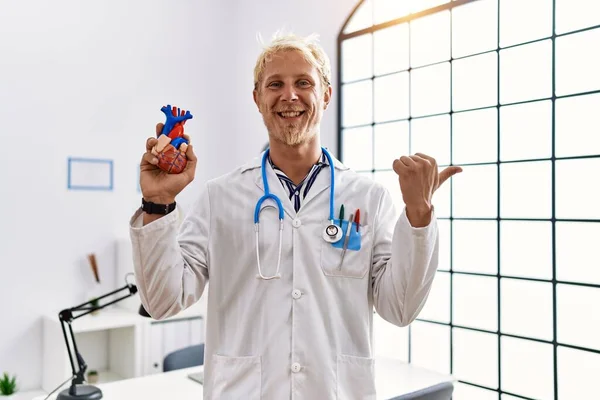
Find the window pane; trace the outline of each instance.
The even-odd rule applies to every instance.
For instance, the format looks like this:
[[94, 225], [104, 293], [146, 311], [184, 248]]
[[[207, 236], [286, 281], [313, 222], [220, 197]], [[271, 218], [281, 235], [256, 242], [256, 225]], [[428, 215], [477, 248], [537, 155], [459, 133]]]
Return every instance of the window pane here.
[[380, 122], [408, 118], [409, 114], [409, 72], [401, 73], [378, 78], [375, 78], [375, 105], [374, 109], [375, 117], [375, 122]]
[[450, 220], [446, 219], [438, 219], [439, 243], [439, 262], [438, 271], [450, 271], [450, 251], [451, 235]]
[[482, 333], [458, 328], [453, 328], [453, 375], [458, 379], [492, 388], [498, 388], [498, 336], [495, 334]]
[[[411, 6], [411, 13], [414, 13], [425, 10], [450, 2], [450, 0], [412, 0], [411, 2], [410, 0]], [[395, 0], [393, 1], [397, 1], [399, 0]]]
[[597, 312], [597, 305], [600, 304], [600, 289], [570, 285], [557, 284], [557, 324], [558, 328], [557, 337], [558, 342], [598, 350], [600, 350], [600, 313]]
[[488, 330], [497, 332], [498, 326], [498, 278], [492, 277], [485, 277], [454, 274], [453, 277], [452, 305], [453, 309], [453, 323], [457, 325]]
[[552, 42], [549, 40], [503, 50], [500, 53], [500, 101], [503, 104], [549, 97], [551, 96], [552, 86]]
[[497, 109], [494, 108], [453, 114], [452, 136], [452, 160], [454, 164], [470, 163], [493, 162], [497, 161]]
[[498, 400], [498, 393], [493, 391], [484, 389], [477, 387], [468, 385], [457, 381], [454, 385], [454, 389], [452, 397], [452, 400]]
[[346, 25], [344, 29], [344, 33], [348, 33], [356, 31], [372, 26], [373, 22], [373, 9], [372, 0], [364, 0], [363, 2], [356, 11]]
[[430, 156], [436, 159], [438, 165], [448, 165], [450, 162], [450, 115], [442, 115], [433, 117], [413, 119], [411, 123], [411, 154], [419, 152]]
[[437, 272], [433, 282], [431, 290], [425, 305], [419, 315], [420, 320], [421, 319], [429, 320], [446, 323], [450, 323], [450, 274], [446, 272]]
[[410, 1], [386, 0], [374, 0], [374, 14], [375, 24], [377, 24], [385, 22], [405, 16], [410, 13]]
[[418, 116], [448, 112], [450, 111], [450, 63], [446, 63], [413, 70], [411, 73], [411, 113], [413, 117]]
[[[408, 24], [405, 23], [381, 30], [374, 33], [374, 65], [375, 75], [379, 75], [408, 69], [409, 65], [409, 47]], [[399, 5], [405, 2], [398, 2]]]
[[556, 100], [556, 155], [560, 157], [586, 155], [595, 155], [600, 154], [600, 122], [600, 115], [597, 110], [600, 110], [600, 95], [594, 94], [595, 95], [576, 96]]
[[500, 221], [500, 228], [501, 239], [500, 244], [500, 250], [501, 274], [509, 276], [544, 279], [552, 279], [552, 226], [550, 222], [522, 221]]
[[399, 184], [398, 175], [393, 171], [376, 171], [374, 174], [374, 180], [382, 184], [386, 187], [390, 194], [398, 216], [399, 216], [405, 206], [403, 201], [401, 192]]
[[500, 133], [501, 161], [524, 159], [549, 158], [552, 153], [552, 105], [550, 101], [543, 101], [503, 107], [500, 108]]
[[597, 71], [600, 70], [600, 57], [597, 57], [597, 52], [592, 50], [598, 48], [600, 44], [600, 29], [593, 30], [556, 38], [556, 94], [560, 96], [568, 94], [590, 91], [600, 89], [600, 76]]
[[408, 363], [408, 327], [401, 328], [386, 321], [378, 315], [376, 313], [373, 317], [373, 341], [375, 357], [394, 358], [399, 359]]
[[373, 75], [372, 66], [372, 36], [368, 34], [355, 37], [342, 42], [342, 82], [345, 82], [362, 79], [369, 78]]
[[417, 67], [442, 61], [446, 61], [450, 59], [450, 11], [445, 11], [419, 18], [411, 22], [410, 29], [410, 37], [411, 67]]
[[552, 32], [552, 0], [502, 0], [500, 3], [500, 44], [502, 48], [511, 45], [551, 36]]
[[550, 218], [552, 213], [551, 207], [552, 193], [552, 166], [550, 161], [542, 162], [522, 162], [505, 164], [501, 164], [500, 170], [501, 186], [501, 195], [500, 206], [502, 218]]
[[482, 165], [480, 166], [469, 166], [463, 167], [463, 172], [457, 176], [453, 181], [453, 217], [484, 218], [497, 218], [497, 165]]
[[579, 29], [597, 25], [600, 25], [600, 3], [595, 1], [583, 0], [556, 0], [556, 33], [559, 34]]
[[497, 90], [498, 86], [497, 75], [497, 54], [495, 52], [453, 61], [452, 80], [453, 80], [452, 93], [452, 103], [453, 111], [497, 105]]
[[600, 190], [600, 186], [595, 184], [591, 184], [584, 177], [600, 170], [600, 158], [592, 158], [594, 159], [562, 160], [556, 162], [556, 217], [568, 219], [600, 219]]
[[450, 374], [450, 327], [431, 323], [416, 321], [411, 324], [411, 356], [412, 364], [443, 373]]
[[521, 280], [501, 278], [501, 331], [505, 333], [546, 340], [552, 340], [553, 336], [553, 288], [551, 283], [530, 282]]
[[553, 384], [554, 380], [553, 373], [553, 345], [503, 336], [501, 338], [501, 384], [503, 390], [522, 396], [543, 399], [554, 399], [553, 390]]
[[373, 144], [371, 125], [366, 127], [364, 127], [349, 129], [344, 129], [342, 134], [343, 156], [344, 164], [353, 169], [358, 170], [371, 170], [373, 166], [373, 152], [372, 148]]
[[561, 281], [568, 281], [595, 284], [600, 284], [600, 253], [598, 247], [598, 240], [600, 237], [600, 223], [588, 223], [556, 222], [556, 247], [557, 279]]
[[473, 272], [488, 274], [497, 274], [497, 221], [471, 221], [453, 220], [453, 246], [452, 250], [453, 262], [453, 271]]
[[375, 145], [374, 165], [375, 169], [392, 169], [393, 161], [403, 155], [409, 155], [409, 121], [401, 121], [399, 122], [380, 124], [376, 124], [374, 128], [374, 147]]
[[498, 39], [497, 28], [498, 21], [497, 10], [497, 0], [480, 0], [457, 7], [452, 10], [452, 56], [456, 58], [497, 48]]
[[373, 119], [372, 100], [372, 80], [366, 80], [368, 81], [359, 82], [342, 86], [342, 100], [343, 104], [342, 117], [343, 125], [344, 127], [368, 124], [371, 124]]
[[598, 371], [600, 371], [600, 354], [582, 351], [558, 346], [558, 395], [559, 399], [588, 399], [591, 393], [597, 393], [598, 389]]

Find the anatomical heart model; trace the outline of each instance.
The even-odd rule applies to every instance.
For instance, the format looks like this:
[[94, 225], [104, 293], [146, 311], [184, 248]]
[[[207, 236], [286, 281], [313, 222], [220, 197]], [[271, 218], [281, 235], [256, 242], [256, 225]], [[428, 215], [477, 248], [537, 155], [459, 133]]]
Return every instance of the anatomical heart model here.
[[190, 111], [185, 111], [170, 105], [161, 107], [161, 111], [166, 115], [166, 121], [161, 133], [158, 136], [158, 142], [151, 151], [158, 159], [158, 167], [164, 171], [170, 173], [178, 174], [184, 170], [187, 163], [186, 151], [188, 146], [188, 141], [184, 136], [184, 125], [187, 120], [193, 118]]

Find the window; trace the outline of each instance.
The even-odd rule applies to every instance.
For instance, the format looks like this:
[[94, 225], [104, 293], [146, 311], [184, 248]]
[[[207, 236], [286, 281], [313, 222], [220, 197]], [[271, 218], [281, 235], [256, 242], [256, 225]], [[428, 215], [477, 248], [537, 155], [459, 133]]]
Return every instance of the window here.
[[600, 3], [586, 0], [364, 0], [359, 3], [339, 34], [339, 154], [344, 164], [386, 185], [401, 211], [403, 203], [391, 161], [401, 155], [423, 152], [436, 158], [441, 168], [453, 164], [462, 165], [465, 171], [445, 184], [433, 197], [440, 230], [440, 265], [428, 302], [416, 321], [408, 328], [399, 328], [375, 317], [375, 355], [399, 358], [424, 367], [456, 375], [459, 380], [454, 399], [570, 399], [589, 398], [600, 369], [600, 206], [600, 186], [596, 183], [600, 169], [600, 62], [596, 49], [600, 47]]

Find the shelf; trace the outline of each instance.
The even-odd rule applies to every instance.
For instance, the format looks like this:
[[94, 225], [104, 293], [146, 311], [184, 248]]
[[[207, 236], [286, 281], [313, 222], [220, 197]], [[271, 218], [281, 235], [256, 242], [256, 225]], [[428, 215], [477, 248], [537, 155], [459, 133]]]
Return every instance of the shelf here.
[[97, 385], [107, 383], [123, 380], [125, 378], [124, 377], [117, 373], [109, 370], [103, 370], [99, 371], [98, 370], [99, 379], [97, 383], [93, 383], [93, 385]]

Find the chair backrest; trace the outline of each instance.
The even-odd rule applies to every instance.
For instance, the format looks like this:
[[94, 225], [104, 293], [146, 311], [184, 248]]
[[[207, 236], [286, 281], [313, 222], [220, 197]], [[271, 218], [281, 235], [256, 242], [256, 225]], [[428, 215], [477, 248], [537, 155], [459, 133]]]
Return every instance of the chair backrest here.
[[408, 394], [397, 397], [393, 400], [451, 400], [454, 386], [452, 382], [444, 382], [439, 384]]
[[204, 361], [204, 344], [191, 346], [175, 351], [166, 356], [163, 361], [163, 372], [203, 365]]

